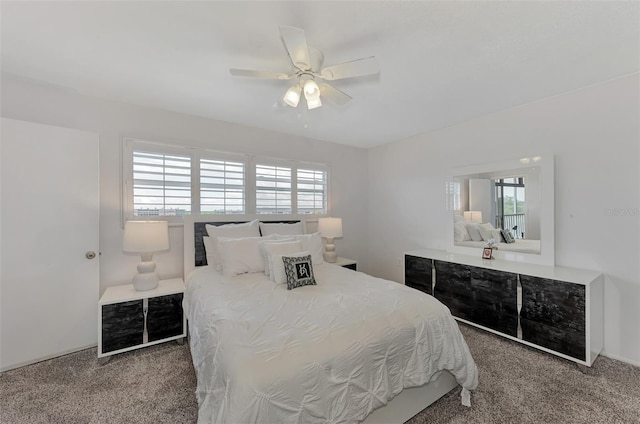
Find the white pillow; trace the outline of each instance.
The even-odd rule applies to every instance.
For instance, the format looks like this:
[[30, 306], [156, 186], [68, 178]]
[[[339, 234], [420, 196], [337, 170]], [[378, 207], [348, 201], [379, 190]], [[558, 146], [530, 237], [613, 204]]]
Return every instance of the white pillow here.
[[464, 223], [464, 217], [461, 215], [456, 215], [458, 214], [454, 215], [454, 223], [460, 223], [460, 222]]
[[211, 266], [215, 266], [218, 271], [222, 270], [220, 263], [220, 257], [218, 249], [218, 242], [217, 237], [231, 237], [235, 238], [256, 237], [260, 237], [259, 224], [258, 220], [254, 220], [246, 223], [236, 224], [228, 224], [217, 226], [206, 224], [205, 226], [207, 233], [210, 238], [210, 242], [211, 251], [207, 250], [207, 263]]
[[218, 247], [223, 275], [230, 277], [241, 274], [259, 272], [264, 272], [265, 267], [264, 258], [260, 250], [259, 245], [265, 238], [271, 238], [272, 236], [267, 237], [259, 237], [237, 238], [218, 237]]
[[260, 222], [259, 227], [260, 227], [260, 231], [263, 236], [274, 234], [285, 235], [300, 235], [304, 234], [302, 222], [292, 223], [266, 223]]
[[297, 241], [293, 238], [285, 236], [282, 236], [274, 234], [274, 235], [263, 237], [266, 238], [272, 237], [275, 239], [262, 241], [258, 244], [264, 260], [265, 264], [265, 275], [270, 276], [270, 274], [269, 253], [265, 247], [265, 246], [269, 244], [273, 244], [289, 242], [293, 242]]
[[454, 225], [454, 241], [457, 242], [469, 241], [471, 238], [464, 222], [456, 222]]
[[[274, 282], [276, 273], [281, 279], [284, 278], [282, 282], [286, 282], [286, 276], [284, 273], [284, 265], [281, 259], [281, 256], [288, 255], [302, 251], [302, 243], [299, 241], [291, 241], [293, 242], [271, 243], [264, 245], [264, 249], [267, 253], [270, 272], [270, 279]], [[274, 257], [276, 258], [274, 263]]]
[[304, 235], [298, 235], [294, 236], [295, 239], [302, 242], [302, 250], [307, 251], [311, 254], [314, 266], [320, 264], [324, 262], [323, 257], [323, 246], [321, 234], [317, 231], [316, 233]]
[[203, 236], [203, 240], [207, 262], [209, 266], [215, 267], [215, 252], [217, 252], [217, 248], [212, 238], [207, 236]]
[[483, 223], [478, 225], [479, 232], [482, 237], [484, 241], [488, 241], [489, 239], [493, 238], [493, 234], [490, 232], [495, 229], [494, 228], [492, 224], [488, 223]]
[[493, 230], [487, 229], [483, 228], [485, 227], [479, 226], [477, 227], [481, 236], [484, 241], [486, 241], [492, 238], [493, 238], [492, 231]]
[[479, 224], [475, 224], [467, 223], [466, 228], [472, 241], [482, 241], [483, 239], [480, 233], [479, 228]]
[[[309, 256], [311, 252], [305, 251], [293, 253], [280, 255], [272, 255], [273, 266], [272, 271], [272, 280], [277, 284], [282, 284], [287, 283], [287, 278], [286, 271], [284, 265], [283, 257], [292, 257]], [[313, 264], [313, 257], [310, 262]]]
[[492, 231], [491, 229], [491, 238], [493, 238], [497, 244], [503, 242], [501, 230], [497, 229], [493, 229]]

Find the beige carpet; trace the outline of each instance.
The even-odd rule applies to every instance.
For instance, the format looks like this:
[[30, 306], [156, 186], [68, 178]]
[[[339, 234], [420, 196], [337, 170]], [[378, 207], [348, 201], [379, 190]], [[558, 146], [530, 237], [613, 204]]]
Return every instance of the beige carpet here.
[[[96, 349], [91, 349], [0, 374], [0, 422], [4, 424], [75, 423], [196, 423], [197, 406], [194, 394], [195, 378], [187, 346], [167, 343], [115, 356], [108, 365], [98, 366], [96, 358]], [[461, 324], [461, 329], [476, 361], [480, 372], [480, 386], [472, 395], [472, 408], [460, 406], [459, 389], [453, 391], [412, 419], [409, 423], [536, 423], [640, 423], [640, 369], [603, 357], [599, 358], [587, 376], [572, 363]]]

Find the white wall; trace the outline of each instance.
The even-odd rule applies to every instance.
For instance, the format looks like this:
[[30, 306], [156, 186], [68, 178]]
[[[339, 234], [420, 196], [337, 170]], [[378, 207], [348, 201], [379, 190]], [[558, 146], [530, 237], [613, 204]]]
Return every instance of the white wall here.
[[[367, 162], [365, 150], [206, 119], [84, 96], [3, 76], [2, 83], [2, 116], [18, 119], [97, 132], [100, 136], [100, 197], [101, 201], [100, 236], [101, 294], [107, 286], [129, 283], [140, 257], [124, 255], [121, 250], [122, 234], [120, 205], [121, 201], [120, 164], [121, 160], [121, 137], [127, 136], [234, 152], [327, 163], [330, 167], [331, 198], [331, 215], [343, 218], [344, 237], [335, 241], [337, 254], [359, 260], [359, 267], [365, 268], [367, 236], [366, 231], [366, 186]], [[183, 276], [183, 232], [181, 227], [172, 227], [170, 231], [171, 252], [153, 255], [161, 278]], [[55, 220], [55, 213], [42, 217]]]
[[555, 247], [556, 265], [598, 270], [605, 272], [605, 349], [608, 355], [640, 364], [640, 221], [639, 217], [640, 191], [639, 143], [640, 139], [639, 74], [629, 76], [507, 110], [437, 131], [375, 148], [369, 150], [369, 273], [402, 282], [404, 269], [400, 260], [404, 251], [419, 248], [447, 249], [446, 220], [451, 218], [446, 209], [445, 182], [450, 168], [548, 153], [555, 154]]

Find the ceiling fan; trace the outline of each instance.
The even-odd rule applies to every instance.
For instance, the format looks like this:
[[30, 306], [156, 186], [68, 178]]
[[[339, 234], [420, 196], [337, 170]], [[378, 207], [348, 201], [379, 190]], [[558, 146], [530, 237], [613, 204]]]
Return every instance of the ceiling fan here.
[[280, 33], [293, 67], [291, 73], [284, 73], [230, 68], [230, 73], [235, 76], [255, 77], [271, 79], [288, 80], [295, 79], [295, 83], [285, 93], [283, 100], [286, 104], [294, 108], [298, 106], [302, 92], [309, 110], [322, 106], [321, 96], [339, 105], [343, 105], [351, 101], [351, 96], [323, 81], [316, 82], [316, 80], [330, 81], [379, 73], [379, 66], [374, 56], [359, 59], [322, 68], [324, 55], [318, 50], [308, 46], [304, 30], [289, 26], [279, 26]]

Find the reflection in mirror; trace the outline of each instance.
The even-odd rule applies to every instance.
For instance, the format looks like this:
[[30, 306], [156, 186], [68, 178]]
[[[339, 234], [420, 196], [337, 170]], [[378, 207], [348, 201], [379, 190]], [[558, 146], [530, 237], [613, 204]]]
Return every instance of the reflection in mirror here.
[[538, 214], [540, 197], [539, 167], [531, 167], [526, 169], [500, 170], [482, 173], [454, 176], [454, 184], [460, 187], [458, 191], [460, 209], [455, 210], [454, 243], [459, 246], [484, 247], [491, 240], [497, 243], [498, 249], [540, 254], [540, 227]]
[[503, 258], [508, 251], [520, 256], [512, 259], [523, 260], [523, 256], [546, 254], [544, 258], [536, 258], [532, 262], [553, 263], [554, 259], [553, 214], [553, 157], [536, 157], [456, 169], [448, 187], [449, 195], [449, 206], [453, 212], [452, 245], [457, 248], [481, 249], [491, 242], [496, 245]]

